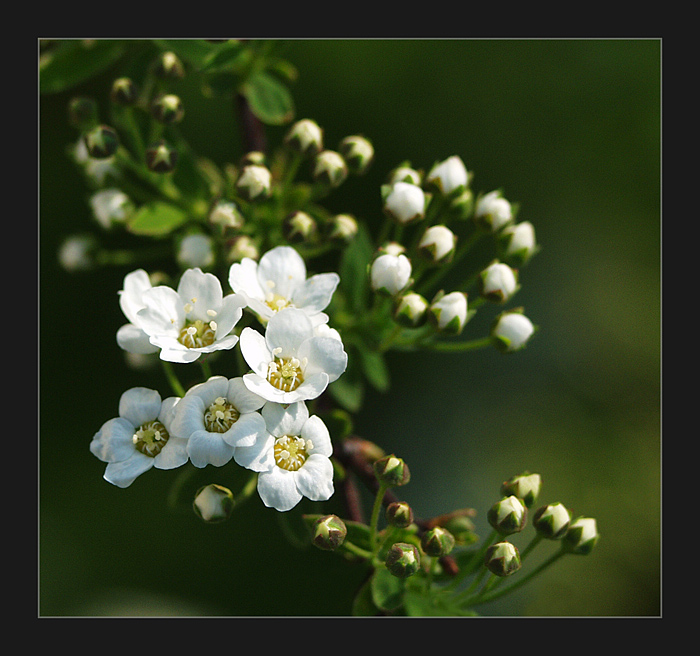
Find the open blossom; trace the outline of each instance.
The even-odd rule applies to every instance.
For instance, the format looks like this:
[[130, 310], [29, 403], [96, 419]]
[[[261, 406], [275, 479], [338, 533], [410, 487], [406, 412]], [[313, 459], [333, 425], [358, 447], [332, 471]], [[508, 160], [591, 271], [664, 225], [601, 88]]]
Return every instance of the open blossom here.
[[264, 504], [281, 512], [289, 511], [298, 504], [303, 497], [316, 501], [327, 501], [334, 493], [333, 478], [333, 466], [330, 460], [332, 445], [328, 429], [318, 416], [310, 416], [305, 402], [296, 402], [287, 406], [269, 402], [261, 410], [267, 429], [267, 438], [250, 447], [237, 448], [233, 457], [237, 463], [259, 473], [257, 485], [258, 492]]
[[139, 322], [138, 312], [146, 307], [141, 298], [144, 292], [153, 287], [146, 271], [141, 268], [126, 275], [123, 284], [123, 289], [119, 291], [119, 304], [129, 323], [121, 326], [117, 332], [117, 342], [122, 349], [132, 354], [143, 355], [157, 352], [159, 347], [151, 344], [148, 334], [140, 327]]
[[264, 336], [252, 328], [244, 328], [241, 334], [240, 345], [241, 353], [253, 372], [244, 375], [243, 380], [249, 390], [270, 401], [285, 404], [316, 398], [324, 391], [329, 383], [334, 381], [345, 371], [347, 364], [347, 355], [339, 338], [318, 333], [311, 320], [304, 311], [296, 308], [285, 308], [274, 315], [268, 322]]
[[136, 387], [128, 390], [121, 395], [119, 405], [119, 416], [105, 422], [93, 438], [90, 445], [90, 452], [104, 462], [108, 463], [104, 475], [105, 480], [121, 488], [126, 488], [141, 474], [153, 467], [160, 469], [173, 469], [186, 463], [188, 458], [186, 446], [187, 440], [171, 435], [170, 428], [174, 408], [179, 400], [175, 396], [163, 400], [157, 391], [140, 387]]
[[151, 344], [161, 349], [160, 356], [162, 360], [174, 362], [192, 362], [203, 354], [222, 349], [231, 349], [238, 341], [238, 336], [230, 333], [242, 315], [242, 310], [246, 303], [244, 298], [238, 294], [223, 295], [220, 281], [212, 274], [203, 272], [198, 268], [186, 270], [181, 277], [177, 290], [164, 286], [153, 287], [145, 291], [140, 298], [145, 307], [137, 312], [137, 324], [149, 337]]
[[176, 406], [171, 426], [171, 434], [187, 439], [187, 452], [192, 463], [197, 467], [201, 468], [207, 465], [221, 466], [230, 461], [233, 456], [235, 448], [241, 446], [252, 446], [266, 435], [265, 423], [259, 411], [266, 401], [249, 391], [244, 384], [241, 377], [228, 380], [225, 376], [213, 376], [206, 381], [190, 388]]
[[287, 246], [279, 246], [265, 253], [258, 262], [246, 257], [241, 262], [232, 264], [229, 273], [229, 283], [233, 291], [245, 297], [249, 308], [255, 312], [263, 322], [268, 321], [281, 308], [294, 307], [302, 310], [311, 317], [314, 323], [326, 323], [329, 317], [322, 311], [328, 306], [340, 280], [337, 273], [324, 273], [313, 275], [308, 278], [304, 260], [294, 248]]

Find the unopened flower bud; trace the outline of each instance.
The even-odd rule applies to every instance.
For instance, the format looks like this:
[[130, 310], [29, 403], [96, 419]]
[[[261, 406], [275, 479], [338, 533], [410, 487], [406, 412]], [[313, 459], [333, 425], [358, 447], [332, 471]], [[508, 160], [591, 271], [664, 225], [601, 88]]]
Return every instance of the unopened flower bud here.
[[241, 157], [239, 161], [239, 166], [242, 168], [248, 165], [255, 165], [266, 166], [266, 157], [264, 153], [260, 151], [250, 151]]
[[387, 522], [392, 526], [400, 528], [405, 528], [414, 522], [414, 516], [413, 511], [409, 504], [402, 501], [390, 503], [386, 508], [385, 515]]
[[156, 63], [155, 70], [157, 75], [162, 78], [171, 79], [180, 79], [184, 77], [185, 73], [184, 65], [175, 53], [169, 51], [161, 54]]
[[315, 521], [312, 530], [312, 541], [313, 545], [322, 550], [332, 551], [339, 547], [344, 541], [347, 535], [347, 528], [344, 522], [336, 515], [331, 514], [319, 518]]
[[518, 549], [511, 543], [507, 541], [492, 544], [487, 550], [485, 556], [485, 564], [488, 570], [497, 576], [504, 577], [508, 576], [518, 571], [522, 565], [520, 555]]
[[487, 517], [489, 524], [502, 535], [507, 535], [521, 531], [525, 527], [527, 519], [527, 509], [523, 502], [515, 496], [511, 495], [502, 499], [491, 507], [487, 513]]
[[444, 519], [442, 524], [454, 537], [457, 544], [464, 545], [474, 544], [478, 538], [475, 532], [475, 527], [473, 522], [469, 516], [465, 513], [455, 513], [449, 516]]
[[242, 170], [241, 174], [236, 183], [236, 188], [246, 200], [251, 201], [269, 197], [271, 193], [272, 180], [272, 176], [270, 171], [267, 167], [259, 165], [247, 165]]
[[392, 454], [381, 458], [377, 460], [373, 463], [373, 469], [377, 480], [390, 486], [402, 486], [406, 484], [410, 481], [410, 472], [408, 467], [402, 459]]
[[245, 258], [256, 260], [260, 257], [259, 249], [254, 240], [247, 235], [239, 235], [228, 243], [228, 261], [232, 263], [235, 262], [239, 262]]
[[492, 232], [497, 232], [513, 220], [513, 213], [511, 204], [506, 199], [502, 197], [500, 191], [493, 191], [482, 196], [477, 201], [474, 213], [474, 219], [478, 225]]
[[111, 101], [119, 105], [130, 106], [136, 102], [138, 95], [137, 86], [131, 78], [127, 77], [121, 77], [113, 81], [110, 93], [110, 97]]
[[234, 202], [226, 201], [218, 201], [212, 209], [209, 215], [209, 221], [215, 225], [219, 225], [225, 228], [239, 229], [244, 225], [244, 219]]
[[373, 290], [386, 294], [390, 296], [394, 296], [402, 291], [409, 285], [412, 269], [410, 261], [404, 254], [395, 255], [387, 254], [381, 254], [372, 263], [370, 270], [370, 279]]
[[387, 181], [387, 185], [393, 185], [398, 182], [405, 182], [420, 186], [422, 181], [420, 172], [405, 164], [393, 169], [389, 174]]
[[394, 241], [389, 241], [379, 246], [378, 250], [378, 254], [388, 254], [396, 256], [406, 253], [406, 247], [398, 242]]
[[397, 323], [405, 327], [413, 328], [421, 325], [425, 322], [429, 305], [427, 300], [419, 294], [414, 292], [408, 292], [400, 297], [397, 302], [394, 312], [394, 318]]
[[97, 104], [93, 98], [78, 97], [71, 100], [68, 107], [68, 113], [69, 121], [72, 126], [83, 132], [90, 130], [98, 124], [98, 111]]
[[204, 521], [208, 523], [216, 523], [224, 521], [230, 518], [235, 505], [235, 501], [232, 493], [228, 488], [215, 484], [209, 484], [199, 489], [195, 496], [193, 504], [193, 508], [196, 514]]
[[115, 130], [105, 125], [99, 125], [85, 134], [83, 138], [89, 156], [96, 159], [105, 159], [110, 157], [115, 154], [119, 146], [119, 140]]
[[303, 211], [296, 211], [286, 216], [283, 222], [283, 231], [286, 239], [291, 242], [305, 242], [310, 240], [316, 235], [318, 230], [316, 220], [307, 213]]
[[455, 235], [450, 229], [443, 225], [435, 225], [428, 228], [425, 232], [418, 245], [420, 251], [433, 262], [438, 263], [449, 262], [454, 254], [456, 246], [457, 239]]
[[315, 182], [335, 188], [340, 186], [346, 180], [348, 173], [347, 165], [342, 156], [337, 152], [330, 150], [324, 150], [316, 155], [312, 175]]
[[455, 194], [449, 204], [447, 210], [450, 215], [458, 219], [466, 219], [472, 214], [474, 202], [474, 196], [473, 191], [469, 188], [465, 188], [465, 189]]
[[61, 245], [58, 252], [58, 259], [60, 264], [63, 269], [69, 272], [86, 271], [92, 269], [95, 264], [95, 255], [98, 245], [95, 239], [92, 235], [74, 235], [65, 239]]
[[501, 494], [508, 496], [512, 495], [522, 500], [525, 505], [529, 508], [533, 506], [537, 499], [541, 488], [541, 478], [539, 474], [532, 474], [525, 472], [506, 481], [501, 485]]
[[599, 536], [597, 529], [596, 520], [592, 518], [580, 517], [570, 524], [567, 532], [564, 537], [564, 542], [568, 551], [571, 553], [581, 555], [588, 555], [593, 549], [598, 542]]
[[179, 264], [184, 268], [199, 268], [206, 269], [211, 267], [215, 260], [214, 248], [212, 239], [208, 235], [200, 234], [192, 234], [184, 237], [179, 243], [176, 258]]
[[368, 169], [373, 161], [374, 157], [374, 149], [372, 143], [364, 137], [359, 135], [347, 136], [342, 140], [339, 146], [339, 151], [346, 163], [349, 172], [358, 175], [364, 174]]
[[499, 262], [494, 262], [481, 272], [480, 277], [481, 296], [487, 300], [498, 303], [503, 303], [511, 298], [518, 288], [517, 271], [506, 264]]
[[323, 131], [314, 120], [306, 119], [301, 119], [292, 125], [284, 138], [284, 143], [292, 150], [300, 153], [305, 156], [316, 156], [323, 148]]
[[434, 323], [437, 329], [442, 332], [449, 335], [457, 335], [461, 333], [466, 323], [468, 317], [467, 300], [467, 295], [462, 292], [457, 291], [446, 294], [439, 292], [430, 304], [428, 311], [428, 316]]
[[529, 319], [519, 311], [515, 310], [503, 313], [497, 318], [491, 330], [491, 336], [494, 338], [496, 347], [503, 353], [512, 352], [523, 349], [535, 331], [535, 327]]
[[392, 545], [388, 552], [385, 561], [386, 566], [390, 573], [399, 578], [407, 578], [415, 574], [420, 569], [420, 555], [416, 546], [412, 544], [399, 542]]
[[108, 229], [115, 223], [124, 223], [130, 215], [135, 209], [133, 203], [127, 195], [119, 189], [115, 188], [107, 188], [99, 191], [93, 194], [90, 199], [90, 205], [94, 216], [103, 228]]
[[426, 197], [422, 188], [414, 184], [406, 182], [398, 182], [389, 187], [383, 187], [382, 192], [384, 199], [383, 210], [392, 219], [400, 224], [405, 224], [422, 219], [425, 215], [426, 201]]
[[329, 222], [328, 231], [328, 237], [335, 240], [346, 241], [352, 240], [358, 232], [358, 224], [356, 218], [349, 214], [339, 214], [332, 217]]
[[563, 537], [567, 532], [569, 528], [571, 520], [570, 512], [560, 503], [553, 503], [541, 507], [534, 513], [532, 521], [533, 525], [539, 534], [548, 539], [553, 540], [557, 540]]
[[149, 170], [159, 173], [167, 173], [172, 172], [175, 168], [179, 157], [178, 152], [162, 139], [148, 148], [146, 152], [146, 163]]
[[501, 246], [503, 259], [509, 261], [515, 266], [522, 266], [528, 262], [537, 252], [539, 248], [536, 242], [534, 227], [530, 222], [522, 222], [515, 225], [508, 226], [501, 232], [499, 241]]
[[440, 526], [436, 526], [425, 532], [421, 538], [421, 546], [423, 550], [427, 555], [435, 557], [440, 557], [449, 553], [455, 547], [455, 537], [445, 528]]
[[166, 94], [160, 96], [155, 99], [151, 107], [151, 111], [154, 118], [161, 123], [170, 125], [180, 122], [184, 117], [184, 108], [181, 100], [177, 95], [171, 94]]
[[426, 183], [437, 188], [443, 195], [447, 196], [462, 190], [468, 186], [470, 176], [463, 162], [459, 156], [451, 156], [445, 160], [434, 165], [426, 177]]

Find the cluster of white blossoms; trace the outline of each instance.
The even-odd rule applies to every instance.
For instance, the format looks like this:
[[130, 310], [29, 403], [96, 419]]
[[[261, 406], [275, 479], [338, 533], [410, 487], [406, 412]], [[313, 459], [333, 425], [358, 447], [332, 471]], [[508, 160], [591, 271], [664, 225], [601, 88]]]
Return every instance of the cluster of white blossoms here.
[[[306, 403], [319, 397], [347, 369], [347, 356], [339, 332], [328, 325], [327, 307], [340, 280], [336, 272], [307, 276], [305, 261], [292, 247], [280, 246], [265, 253], [258, 262], [247, 257], [229, 267], [230, 293], [224, 294], [218, 277], [195, 268], [185, 270], [176, 290], [164, 285], [153, 286], [146, 271], [140, 269], [127, 274], [118, 299], [128, 322], [117, 331], [117, 344], [131, 354], [157, 353], [164, 362], [189, 363], [215, 351], [231, 349], [238, 345], [250, 372], [230, 378], [218, 374], [189, 388], [182, 396], [162, 400], [158, 391], [133, 387], [120, 397], [119, 416], [106, 422], [91, 440], [90, 451], [107, 464], [104, 479], [123, 489], [149, 468], [172, 469], [190, 462], [196, 467], [222, 466], [232, 461], [258, 474], [257, 489], [264, 504], [279, 511], [291, 510], [303, 497], [324, 502], [333, 495], [332, 446], [329, 431], [319, 416], [310, 415]], [[263, 333], [247, 325], [237, 336], [233, 331], [246, 310], [259, 320]]]

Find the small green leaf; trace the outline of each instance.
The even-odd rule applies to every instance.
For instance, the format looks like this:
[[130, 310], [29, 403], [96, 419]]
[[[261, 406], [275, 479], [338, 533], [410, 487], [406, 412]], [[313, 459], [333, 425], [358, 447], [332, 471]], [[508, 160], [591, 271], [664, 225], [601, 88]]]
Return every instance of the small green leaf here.
[[365, 386], [362, 374], [357, 365], [356, 358], [349, 357], [348, 362], [348, 367], [341, 377], [329, 385], [328, 390], [331, 395], [343, 408], [349, 412], [354, 413], [360, 410], [364, 399], [364, 392]]
[[241, 42], [232, 40], [222, 44], [218, 49], [211, 52], [204, 62], [200, 69], [203, 73], [222, 69], [232, 71], [239, 71], [245, 66], [249, 64], [252, 59], [252, 52], [249, 48], [245, 48]]
[[198, 70], [205, 65], [208, 60], [226, 44], [220, 43], [215, 43], [202, 39], [160, 39], [155, 42], [162, 50], [172, 52], [176, 55], [184, 62], [186, 62]]
[[390, 375], [383, 354], [368, 348], [363, 345], [358, 345], [358, 351], [365, 376], [371, 385], [377, 390], [381, 392], [387, 391], [390, 386]]
[[364, 224], [360, 223], [358, 227], [358, 232], [343, 253], [339, 268], [339, 272], [341, 280], [340, 284], [352, 310], [356, 312], [365, 312], [367, 307], [369, 292], [368, 266], [371, 261], [374, 251], [374, 247], [368, 231]]
[[372, 599], [371, 581], [369, 580], [363, 584], [354, 598], [352, 606], [352, 615], [356, 617], [369, 616], [375, 616], [379, 614], [380, 610], [374, 603]]
[[241, 92], [248, 102], [252, 112], [265, 124], [274, 125], [282, 125], [290, 121], [294, 115], [294, 104], [292, 96], [287, 87], [275, 77], [263, 71], [259, 71], [251, 75], [241, 87]]
[[371, 590], [373, 602], [380, 608], [384, 610], [391, 611], [400, 608], [403, 603], [405, 588], [405, 581], [393, 575], [384, 567], [380, 567], [375, 572], [371, 579]]
[[129, 231], [138, 235], [159, 237], [166, 235], [187, 221], [188, 216], [185, 212], [174, 206], [160, 202], [156, 202], [151, 204], [143, 206], [134, 214], [128, 224]]

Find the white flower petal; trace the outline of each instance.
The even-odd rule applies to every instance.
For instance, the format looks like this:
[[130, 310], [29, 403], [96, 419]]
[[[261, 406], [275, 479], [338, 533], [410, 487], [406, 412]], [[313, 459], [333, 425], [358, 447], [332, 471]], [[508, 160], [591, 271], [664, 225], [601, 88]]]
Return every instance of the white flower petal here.
[[216, 466], [222, 466], [229, 462], [233, 456], [234, 447], [224, 442], [220, 434], [211, 433], [206, 431], [197, 431], [191, 435], [188, 441], [187, 448], [190, 459], [195, 467], [202, 468], [209, 464]]
[[261, 472], [258, 477], [257, 488], [259, 495], [265, 506], [273, 508], [281, 512], [290, 510], [297, 505], [302, 498], [302, 494], [297, 489], [293, 472], [287, 471], [274, 466], [270, 471]]
[[126, 275], [123, 282], [123, 290], [119, 291], [119, 304], [124, 314], [131, 324], [137, 322], [137, 312], [144, 307], [142, 296], [144, 292], [152, 287], [149, 277], [146, 271], [142, 269], [138, 269]]
[[125, 418], [135, 427], [137, 427], [144, 423], [157, 419], [160, 413], [162, 400], [160, 394], [155, 390], [148, 389], [143, 387], [135, 387], [126, 391], [121, 395], [119, 403], [119, 416]]
[[135, 432], [135, 428], [133, 424], [124, 418], [119, 417], [108, 420], [94, 436], [90, 444], [90, 449], [91, 453], [104, 462], [116, 462], [125, 460], [132, 456], [134, 452], [134, 445], [132, 439]]
[[237, 446], [234, 451], [234, 460], [241, 466], [256, 472], [268, 471], [275, 466], [274, 453], [274, 437], [265, 431], [257, 436], [254, 444], [248, 447]]
[[318, 454], [322, 456], [329, 457], [332, 455], [333, 449], [329, 432], [327, 427], [320, 417], [315, 415], [308, 418], [301, 429], [300, 436], [306, 440], [310, 440], [313, 445], [309, 452], [311, 454]]
[[166, 286], [158, 286], [145, 291], [142, 296], [144, 308], [138, 311], [136, 324], [151, 336], [158, 335], [167, 335], [177, 337], [185, 321], [184, 307], [179, 295], [174, 289]]
[[313, 336], [313, 325], [307, 314], [302, 310], [290, 307], [277, 312], [268, 322], [265, 335], [266, 342], [270, 351], [281, 348], [280, 357], [291, 357], [296, 355], [298, 348], [303, 341]]
[[196, 395], [190, 395], [190, 390], [181, 400], [177, 405], [170, 427], [170, 433], [175, 436], [186, 439], [195, 432], [204, 430], [204, 419], [205, 403], [202, 398]]
[[185, 270], [180, 280], [177, 291], [181, 301], [192, 308], [187, 314], [187, 318], [193, 321], [198, 319], [207, 322], [211, 320], [208, 310], [213, 310], [217, 311], [221, 308], [223, 297], [221, 285], [217, 277], [210, 273], [204, 273], [198, 268]]
[[302, 402], [298, 402], [285, 406], [275, 403], [266, 403], [261, 412], [266, 424], [267, 429], [274, 437], [281, 437], [284, 435], [300, 435], [302, 428], [309, 418], [309, 412], [307, 406]]
[[183, 465], [187, 462], [189, 455], [187, 449], [188, 440], [170, 435], [168, 442], [154, 459], [154, 466], [159, 469], [164, 470], [174, 469]]
[[258, 280], [257, 271], [258, 266], [257, 262], [250, 258], [242, 258], [241, 263], [235, 263], [231, 265], [228, 279], [231, 289], [236, 293], [241, 293], [251, 298], [260, 301], [264, 301], [265, 297], [265, 293]]
[[134, 450], [132, 457], [126, 460], [117, 462], [109, 463], [106, 468], [104, 475], [104, 479], [120, 488], [125, 488], [131, 485], [138, 476], [153, 467], [154, 463], [154, 459], [139, 452]]
[[221, 305], [215, 316], [208, 315], [207, 322], [213, 319], [216, 323], [216, 336], [219, 338], [227, 336], [242, 317], [243, 309], [247, 304], [246, 298], [240, 294], [230, 294], [223, 298]]
[[246, 362], [256, 374], [264, 379], [266, 377], [269, 363], [273, 358], [264, 336], [251, 328], [247, 327], [241, 332], [240, 341], [240, 350]]
[[319, 454], [314, 454], [309, 457], [301, 468], [296, 473], [295, 480], [297, 488], [302, 495], [314, 501], [324, 501], [330, 498], [334, 494], [333, 477], [333, 467], [331, 461], [326, 457]]
[[297, 357], [301, 360], [307, 359], [307, 365], [304, 373], [306, 378], [322, 372], [327, 374], [330, 382], [335, 381], [346, 370], [348, 357], [344, 350], [342, 342], [332, 337], [320, 337], [316, 336], [302, 343], [298, 350]]
[[149, 340], [149, 336], [142, 329], [131, 323], [121, 326], [117, 332], [116, 339], [119, 346], [124, 350], [130, 353], [137, 354], [149, 354], [157, 352], [159, 348], [151, 344]]
[[[294, 248], [287, 246], [279, 246], [267, 252], [261, 257], [257, 269], [258, 282], [265, 292], [271, 292], [289, 300], [293, 295], [296, 288], [304, 283], [306, 279], [306, 267], [303, 259]], [[268, 286], [271, 282], [272, 286]]]
[[252, 393], [244, 384], [242, 377], [237, 377], [228, 381], [226, 396], [231, 404], [235, 406], [238, 411], [242, 414], [246, 414], [260, 410], [266, 402], [265, 399], [256, 394]]
[[222, 434], [222, 439], [228, 444], [235, 447], [251, 447], [255, 445], [260, 436], [266, 434], [266, 425], [262, 416], [256, 412], [242, 414], [232, 426], [229, 430]]
[[312, 276], [296, 288], [291, 299], [294, 306], [303, 310], [310, 314], [315, 314], [323, 310], [328, 306], [335, 291], [340, 281], [340, 277], [335, 273], [325, 273]]

